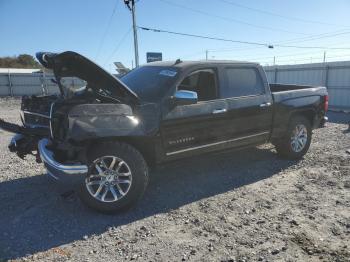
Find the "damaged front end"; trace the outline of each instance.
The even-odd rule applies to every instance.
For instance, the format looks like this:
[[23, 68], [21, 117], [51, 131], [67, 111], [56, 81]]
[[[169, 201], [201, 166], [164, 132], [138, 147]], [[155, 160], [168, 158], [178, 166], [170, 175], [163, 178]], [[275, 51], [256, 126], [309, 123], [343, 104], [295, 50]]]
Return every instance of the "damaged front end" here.
[[[44, 137], [49, 137], [50, 133], [50, 109], [51, 103], [54, 99], [53, 96], [45, 97], [29, 97], [25, 96], [22, 98], [21, 111], [21, 116], [22, 126], [10, 123], [0, 119], [0, 128], [12, 133], [16, 134], [12, 139], [9, 145], [9, 150], [16, 153], [20, 158], [24, 159], [25, 156], [29, 154], [35, 155], [38, 162], [40, 162], [40, 159], [37, 153], [37, 147], [38, 141]], [[37, 106], [33, 106], [34, 103]]]
[[[130, 90], [119, 80], [86, 58], [74, 52], [65, 52], [60, 54], [46, 53], [38, 53], [37, 58], [43, 66], [53, 71], [60, 90], [60, 95], [22, 97], [21, 114], [22, 126], [10, 123], [0, 119], [0, 128], [16, 134], [10, 142], [9, 149], [23, 159], [26, 155], [31, 154], [36, 157], [37, 162], [43, 162], [49, 174], [56, 179], [75, 178], [80, 177], [88, 172], [87, 151], [93, 140], [120, 135], [124, 136], [141, 134], [137, 119], [134, 118], [133, 109], [140, 103], [137, 95]], [[83, 88], [75, 89], [64, 87], [61, 82], [62, 77], [78, 77], [87, 84]]]
[[[63, 178], [65, 179], [71, 175], [70, 180], [73, 178], [81, 179], [77, 175], [82, 175], [87, 173], [88, 167], [76, 160], [76, 158], [73, 153], [69, 153], [73, 150], [79, 150], [79, 147], [75, 147], [71, 146], [70, 151], [68, 143], [52, 139], [53, 108], [56, 102], [61, 100], [56, 96], [33, 96], [31, 97], [23, 97], [21, 107], [21, 119], [23, 124], [22, 126], [10, 123], [0, 119], [0, 128], [15, 134], [8, 147], [10, 151], [15, 153], [22, 159], [24, 159], [26, 155], [34, 155], [38, 163], [43, 162], [49, 175], [57, 180]], [[70, 155], [72, 159], [68, 159]]]

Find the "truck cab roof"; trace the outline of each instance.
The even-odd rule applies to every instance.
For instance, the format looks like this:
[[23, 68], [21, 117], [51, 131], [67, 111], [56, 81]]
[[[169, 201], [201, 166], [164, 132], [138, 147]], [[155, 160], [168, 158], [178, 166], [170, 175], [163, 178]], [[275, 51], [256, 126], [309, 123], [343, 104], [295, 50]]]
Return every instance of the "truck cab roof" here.
[[[168, 92], [187, 76], [193, 72], [200, 70], [212, 69], [222, 67], [231, 67], [238, 66], [254, 68], [261, 68], [259, 64], [250, 62], [227, 60], [214, 60], [192, 61], [185, 61], [177, 60], [175, 61], [161, 61], [149, 63], [134, 69], [120, 79], [123, 83], [136, 93], [142, 102], [159, 102], [162, 98], [170, 95]], [[206, 72], [201, 79], [209, 84], [211, 79], [204, 80], [212, 73]], [[205, 82], [200, 85], [205, 87]], [[214, 81], [217, 81], [213, 78]]]

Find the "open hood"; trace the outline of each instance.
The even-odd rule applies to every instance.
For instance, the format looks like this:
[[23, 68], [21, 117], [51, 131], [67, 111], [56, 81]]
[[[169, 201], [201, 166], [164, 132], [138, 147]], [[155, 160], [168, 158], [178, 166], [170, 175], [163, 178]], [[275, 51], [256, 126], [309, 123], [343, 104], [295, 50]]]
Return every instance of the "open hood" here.
[[57, 79], [64, 77], [78, 77], [87, 82], [90, 88], [94, 89], [95, 92], [102, 90], [104, 94], [115, 98], [124, 103], [139, 104], [139, 100], [138, 96], [117, 78], [87, 58], [77, 53], [70, 51], [65, 51], [67, 52], [58, 53], [40, 52], [35, 55], [39, 61], [45, 68], [52, 69]]

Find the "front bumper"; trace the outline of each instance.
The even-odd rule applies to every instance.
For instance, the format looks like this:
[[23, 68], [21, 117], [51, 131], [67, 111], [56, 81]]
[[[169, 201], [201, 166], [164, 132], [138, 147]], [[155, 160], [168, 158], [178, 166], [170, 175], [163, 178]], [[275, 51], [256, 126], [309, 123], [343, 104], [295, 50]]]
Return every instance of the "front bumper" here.
[[67, 178], [75, 178], [80, 179], [88, 173], [88, 166], [79, 164], [64, 164], [57, 162], [54, 158], [54, 153], [46, 147], [50, 145], [50, 140], [46, 139], [41, 139], [38, 143], [38, 150], [40, 157], [46, 168], [48, 172], [48, 174], [57, 180], [63, 180]]

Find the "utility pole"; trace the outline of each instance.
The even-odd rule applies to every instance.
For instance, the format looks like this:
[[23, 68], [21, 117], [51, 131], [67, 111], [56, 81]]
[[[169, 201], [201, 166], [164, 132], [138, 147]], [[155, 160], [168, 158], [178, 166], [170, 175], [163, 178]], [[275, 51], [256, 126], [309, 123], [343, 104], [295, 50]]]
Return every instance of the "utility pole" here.
[[324, 64], [326, 61], [326, 51], [324, 51], [323, 62]]
[[208, 55], [209, 51], [207, 49], [206, 51], [206, 60], [208, 60]]
[[276, 63], [276, 57], [274, 55], [273, 60], [273, 65], [277, 64]]
[[139, 63], [138, 44], [137, 32], [136, 17], [136, 9], [135, 0], [124, 0], [125, 5], [126, 5], [131, 12], [132, 14], [133, 31], [134, 45], [135, 62], [135, 66], [138, 67], [139, 67]]

